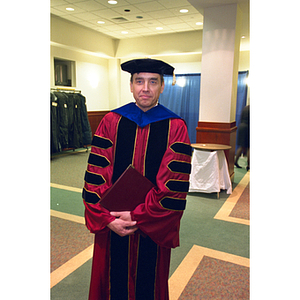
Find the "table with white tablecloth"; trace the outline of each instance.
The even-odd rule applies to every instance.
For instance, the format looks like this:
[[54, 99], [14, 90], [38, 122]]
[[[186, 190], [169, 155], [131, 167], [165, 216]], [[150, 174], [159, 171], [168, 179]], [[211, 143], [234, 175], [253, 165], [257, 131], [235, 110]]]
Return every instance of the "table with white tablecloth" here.
[[190, 183], [189, 192], [198, 192], [211, 193], [215, 192], [219, 194], [220, 190], [227, 190], [227, 194], [232, 194], [232, 186], [230, 177], [228, 169], [227, 161], [223, 150], [224, 150], [232, 147], [224, 145], [204, 144], [191, 144], [194, 148], [192, 159], [192, 168], [190, 178]]

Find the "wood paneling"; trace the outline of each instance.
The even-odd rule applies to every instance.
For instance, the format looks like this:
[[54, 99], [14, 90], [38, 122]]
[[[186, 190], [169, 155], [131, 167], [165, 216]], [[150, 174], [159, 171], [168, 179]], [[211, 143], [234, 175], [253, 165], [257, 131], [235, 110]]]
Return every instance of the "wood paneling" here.
[[96, 130], [97, 129], [100, 122], [105, 115], [111, 111], [90, 111], [89, 113], [88, 111], [88, 116], [89, 122], [91, 127], [92, 135], [93, 136]]
[[229, 173], [232, 178], [234, 174], [234, 161], [236, 141], [236, 133], [237, 129], [235, 121], [230, 123], [206, 122], [199, 121], [196, 129], [197, 133], [196, 140], [197, 143], [205, 143], [222, 144], [231, 146], [231, 150], [225, 150], [225, 155], [228, 163]]

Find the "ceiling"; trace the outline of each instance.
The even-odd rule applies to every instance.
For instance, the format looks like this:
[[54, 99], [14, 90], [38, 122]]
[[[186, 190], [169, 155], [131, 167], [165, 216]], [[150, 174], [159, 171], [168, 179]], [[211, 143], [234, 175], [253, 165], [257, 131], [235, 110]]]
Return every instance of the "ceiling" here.
[[[243, 26], [242, 33], [248, 40], [249, 34], [249, 0], [159, 0], [155, 1], [151, 0], [117, 0], [117, 4], [109, 4], [107, 0], [51, 0], [51, 12], [52, 14], [97, 31], [116, 39], [121, 39], [169, 33], [183, 32], [203, 29], [203, 8], [213, 6], [235, 3], [239, 3], [243, 13]], [[180, 12], [181, 8], [189, 11], [184, 13]], [[69, 11], [65, 9], [71, 8], [75, 10]]]

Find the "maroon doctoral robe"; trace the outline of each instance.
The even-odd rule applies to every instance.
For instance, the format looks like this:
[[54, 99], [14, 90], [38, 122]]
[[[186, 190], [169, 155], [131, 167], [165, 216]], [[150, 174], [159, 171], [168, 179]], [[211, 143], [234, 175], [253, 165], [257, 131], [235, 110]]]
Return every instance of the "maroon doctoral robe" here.
[[[179, 234], [180, 220], [186, 205], [186, 196], [188, 191], [191, 155], [190, 143], [185, 122], [174, 114], [168, 114], [163, 106], [159, 105], [157, 110], [160, 117], [157, 121], [151, 117], [151, 113], [144, 116], [150, 119], [141, 128], [135, 120], [135, 112], [143, 117], [145, 113], [135, 106], [132, 117], [120, 110], [108, 113], [101, 122], [94, 136], [86, 173], [83, 194], [85, 209], [86, 225], [91, 232], [95, 234], [95, 240], [89, 300], [148, 300], [169, 300], [168, 289], [168, 282], [171, 248], [179, 247]], [[110, 230], [107, 225], [115, 219], [99, 202], [103, 195], [119, 177], [129, 164], [133, 165], [137, 170], [156, 185], [150, 190], [145, 199], [145, 203], [139, 205], [131, 212], [132, 220], [137, 221], [138, 231], [131, 236], [121, 237]]]

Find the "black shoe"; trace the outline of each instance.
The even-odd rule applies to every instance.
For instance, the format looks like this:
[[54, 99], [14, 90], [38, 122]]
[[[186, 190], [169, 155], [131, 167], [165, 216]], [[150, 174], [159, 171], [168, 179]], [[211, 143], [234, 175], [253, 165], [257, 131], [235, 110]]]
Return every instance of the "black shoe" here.
[[235, 166], [238, 168], [242, 168], [241, 165], [240, 167], [236, 161]]
[[250, 169], [249, 165], [248, 167], [247, 165], [246, 170], [249, 171]]

